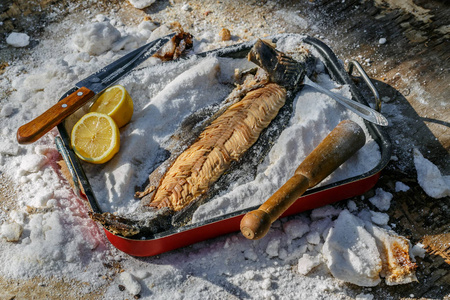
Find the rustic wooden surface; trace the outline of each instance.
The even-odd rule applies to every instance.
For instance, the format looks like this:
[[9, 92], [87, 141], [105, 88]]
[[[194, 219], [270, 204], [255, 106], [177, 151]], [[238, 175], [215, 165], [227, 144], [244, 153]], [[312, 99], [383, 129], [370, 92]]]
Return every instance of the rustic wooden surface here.
[[[401, 112], [403, 118], [392, 118], [392, 124], [387, 130], [392, 139], [393, 154], [397, 159], [390, 162], [376, 186], [395, 194], [389, 212], [391, 224], [395, 224], [395, 231], [409, 238], [413, 244], [423, 240], [426, 236], [435, 235], [444, 243], [449, 241], [450, 198], [434, 199], [426, 195], [417, 182], [417, 177], [412, 157], [412, 150], [415, 146], [446, 175], [450, 174], [449, 152], [450, 148], [450, 93], [449, 82], [450, 54], [450, 3], [445, 0], [373, 0], [347, 0], [343, 1], [321, 0], [287, 1], [280, 3], [261, 1], [195, 1], [189, 1], [191, 7], [213, 5], [226, 11], [229, 21], [252, 23], [256, 17], [271, 21], [272, 10], [284, 8], [296, 12], [316, 28], [303, 27], [278, 19], [283, 32], [298, 32], [321, 36], [342, 60], [356, 58], [363, 61], [366, 70], [387, 102], [383, 109], [395, 109]], [[27, 53], [39, 39], [39, 30], [45, 27], [48, 22], [55, 22], [69, 13], [65, 8], [70, 0], [7, 0], [0, 2], [0, 21], [4, 23], [0, 28], [0, 74], [9, 61]], [[377, 299], [419, 298], [450, 299], [450, 267], [441, 256], [428, 254], [422, 259], [418, 258], [417, 283], [398, 286], [388, 286], [381, 284], [370, 291]], [[5, 45], [4, 38], [8, 32], [25, 30], [31, 26], [36, 29], [30, 47], [21, 51], [13, 51]], [[95, 6], [100, 9], [106, 5], [125, 8], [124, 12], [133, 10], [128, 3], [114, 0], [88, 4], [81, 0], [78, 10], [88, 5]], [[136, 14], [143, 15], [170, 5], [168, 1], [157, 1], [153, 6]], [[399, 180], [411, 187], [407, 192], [395, 192], [395, 184]], [[63, 12], [49, 20], [47, 16], [56, 7]], [[264, 14], [256, 16], [252, 14], [254, 6], [262, 7]], [[11, 185], [0, 177], [0, 186], [3, 190]], [[381, 37], [388, 39], [385, 45], [378, 44]], [[368, 292], [363, 288], [349, 286], [359, 292]], [[366, 199], [374, 194], [374, 189], [365, 194]], [[383, 111], [388, 115], [393, 112]]]

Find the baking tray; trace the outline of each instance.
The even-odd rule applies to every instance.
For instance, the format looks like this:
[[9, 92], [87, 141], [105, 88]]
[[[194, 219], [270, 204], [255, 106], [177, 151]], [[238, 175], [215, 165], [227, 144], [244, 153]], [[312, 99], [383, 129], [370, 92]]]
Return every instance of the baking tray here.
[[[255, 206], [217, 217], [201, 222], [162, 232], [146, 239], [140, 239], [126, 238], [112, 233], [103, 228], [108, 239], [117, 249], [134, 256], [153, 256], [205, 240], [229, 233], [239, 231], [241, 218], [248, 212], [259, 207]], [[363, 194], [374, 186], [378, 180], [381, 170], [389, 163], [391, 152], [391, 142], [383, 129], [371, 123], [364, 121], [369, 133], [379, 146], [381, 154], [381, 159], [375, 168], [363, 174], [333, 183], [307, 190], [281, 217], [288, 216]], [[342, 85], [349, 85], [353, 99], [363, 104], [368, 105], [361, 93], [353, 81], [356, 77], [352, 75], [354, 68], [358, 69], [361, 78], [369, 87], [373, 93], [376, 109], [380, 109], [381, 102], [377, 91], [359, 63], [353, 60], [349, 63], [349, 68], [347, 72], [331, 49], [323, 42], [315, 38], [307, 36], [302, 41], [311, 46], [318, 52], [326, 70], [333, 80]], [[91, 210], [96, 213], [103, 212], [98, 204], [88, 179], [79, 160], [70, 146], [70, 138], [63, 122], [57, 126], [59, 133], [55, 140], [58, 149], [67, 165], [74, 182], [74, 188], [77, 195], [88, 202]], [[232, 57], [237, 58], [244, 57], [251, 48], [255, 42], [248, 42], [203, 53], [197, 56], [216, 55], [222, 57]], [[271, 38], [275, 42], [280, 37]]]

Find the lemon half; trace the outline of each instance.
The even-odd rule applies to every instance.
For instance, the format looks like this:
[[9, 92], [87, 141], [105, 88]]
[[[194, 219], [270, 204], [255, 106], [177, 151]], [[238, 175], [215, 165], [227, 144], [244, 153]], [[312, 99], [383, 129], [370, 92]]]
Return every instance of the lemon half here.
[[118, 127], [114, 120], [110, 116], [100, 113], [92, 112], [83, 116], [75, 125], [72, 130], [71, 137], [71, 145], [77, 156], [81, 159], [88, 162], [99, 164], [107, 162], [119, 151], [120, 145], [120, 135]]
[[91, 107], [89, 111], [92, 112], [97, 112], [106, 114], [112, 118], [116, 123], [119, 128], [125, 125], [130, 121], [133, 114], [134, 109], [133, 102], [129, 94], [123, 86], [119, 85], [115, 85], [107, 89], [102, 93]]

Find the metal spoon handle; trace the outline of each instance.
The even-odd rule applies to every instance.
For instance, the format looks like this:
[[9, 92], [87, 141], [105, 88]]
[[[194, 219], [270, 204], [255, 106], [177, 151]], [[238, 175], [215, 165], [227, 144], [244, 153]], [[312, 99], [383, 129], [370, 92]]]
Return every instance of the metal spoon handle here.
[[303, 84], [310, 86], [332, 98], [344, 106], [364, 119], [375, 124], [383, 126], [388, 126], [388, 120], [381, 114], [375, 110], [367, 106], [353, 100], [347, 98], [338, 94], [332, 92], [326, 89], [312, 81], [305, 75]]

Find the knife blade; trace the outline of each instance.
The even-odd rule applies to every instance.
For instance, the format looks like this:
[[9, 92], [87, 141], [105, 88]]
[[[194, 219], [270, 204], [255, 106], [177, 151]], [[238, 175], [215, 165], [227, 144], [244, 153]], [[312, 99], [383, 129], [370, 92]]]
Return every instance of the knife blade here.
[[153, 55], [176, 34], [173, 33], [164, 37], [155, 40], [127, 54], [103, 68], [86, 78], [75, 84], [75, 88], [69, 91], [68, 95], [64, 97], [58, 102], [36, 118], [18, 128], [17, 133], [17, 140], [19, 144], [26, 144], [33, 143], [69, 116], [80, 108], [95, 96], [103, 91], [144, 61]]

